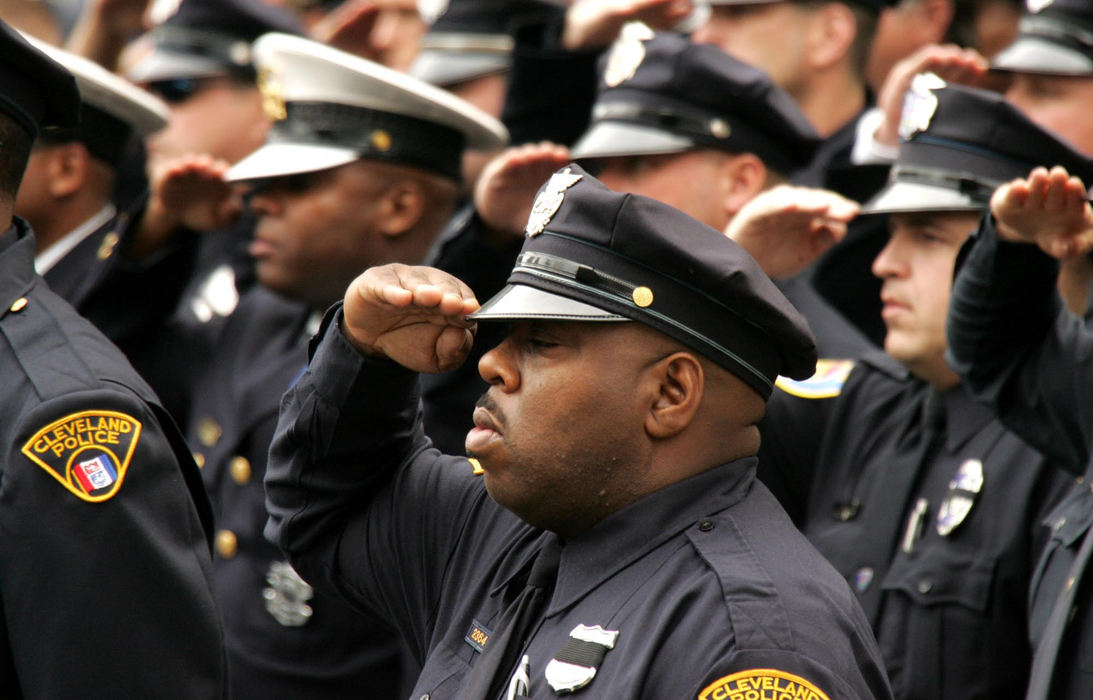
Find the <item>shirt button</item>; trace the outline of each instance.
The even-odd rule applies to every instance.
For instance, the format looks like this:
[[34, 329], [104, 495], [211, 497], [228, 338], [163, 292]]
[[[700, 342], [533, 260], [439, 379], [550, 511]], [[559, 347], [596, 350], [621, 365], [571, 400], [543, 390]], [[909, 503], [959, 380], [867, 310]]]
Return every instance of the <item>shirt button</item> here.
[[209, 447], [215, 446], [222, 434], [222, 428], [216, 421], [209, 417], [205, 417], [198, 422], [198, 438], [202, 445]]
[[231, 460], [229, 469], [232, 478], [238, 485], [244, 485], [248, 483], [251, 477], [251, 466], [249, 461], [245, 457], [237, 456]]
[[203, 468], [206, 462], [204, 454], [197, 452], [193, 452], [192, 456], [198, 468]]
[[703, 532], [708, 532], [714, 529], [715, 525], [712, 521], [708, 520], [702, 520], [698, 525], [698, 529]]
[[932, 581], [928, 579], [924, 579], [919, 582], [917, 587], [918, 591], [922, 594], [928, 594], [932, 590], [933, 586]]
[[228, 559], [234, 557], [237, 551], [237, 537], [231, 530], [219, 530], [215, 539], [216, 548], [218, 552], [223, 558]]

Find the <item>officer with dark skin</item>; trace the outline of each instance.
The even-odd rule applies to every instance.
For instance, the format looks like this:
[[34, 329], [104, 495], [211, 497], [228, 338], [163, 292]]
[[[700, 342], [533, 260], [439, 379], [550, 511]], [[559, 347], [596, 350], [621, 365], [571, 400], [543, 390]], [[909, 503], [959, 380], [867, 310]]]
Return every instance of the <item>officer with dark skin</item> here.
[[1027, 698], [1087, 698], [1093, 691], [1093, 611], [1089, 570], [1093, 539], [1089, 486], [1091, 443], [1089, 398], [1091, 334], [1086, 323], [1066, 309], [1054, 286], [1060, 262], [1089, 255], [1093, 248], [1093, 216], [1084, 182], [1061, 167], [1040, 168], [999, 188], [992, 197], [990, 216], [984, 218], [956, 277], [948, 321], [950, 362], [980, 399], [986, 401], [1004, 423], [1078, 478], [1073, 493], [1046, 519], [1053, 531], [1032, 583], [1029, 630], [1036, 646]]
[[0, 638], [0, 696], [7, 698], [227, 698], [227, 671], [222, 628], [212, 590], [208, 535], [212, 515], [195, 466], [177, 429], [154, 395], [115, 347], [50, 289], [34, 271], [35, 240], [28, 224], [13, 215], [14, 198], [38, 128], [75, 126], [79, 99], [74, 78], [0, 22], [0, 205], [0, 282], [2, 347], [0, 421]]
[[[777, 688], [818, 698], [889, 697], [876, 649], [845, 584], [804, 541], [752, 472], [760, 435], [755, 427], [776, 374], [811, 375], [816, 355], [808, 328], [748, 255], [718, 232], [653, 199], [611, 192], [575, 165], [554, 174], [535, 199], [525, 244], [506, 288], [480, 309], [468, 286], [436, 269], [395, 265], [372, 268], [352, 283], [342, 306], [328, 314], [307, 372], [286, 396], [267, 471], [268, 532], [307, 579], [390, 621], [408, 635], [424, 666], [412, 697], [548, 697], [581, 689], [600, 698], [725, 697], [747, 688]], [[476, 321], [512, 323], [504, 340], [481, 358], [478, 370], [491, 386], [479, 402], [465, 445], [470, 458], [444, 456], [429, 445], [418, 417], [417, 371], [437, 372], [458, 366], [472, 345]]]

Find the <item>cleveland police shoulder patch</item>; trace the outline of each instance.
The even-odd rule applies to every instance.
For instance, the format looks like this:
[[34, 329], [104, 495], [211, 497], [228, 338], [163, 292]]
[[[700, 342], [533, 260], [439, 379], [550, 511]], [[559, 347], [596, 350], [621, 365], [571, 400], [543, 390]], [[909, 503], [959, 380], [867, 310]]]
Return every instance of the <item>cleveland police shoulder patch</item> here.
[[42, 428], [23, 445], [21, 452], [80, 499], [93, 503], [105, 501], [114, 496], [120, 488], [139, 440], [142, 424], [128, 414], [107, 410], [93, 410], [70, 414]]
[[805, 380], [794, 380], [780, 376], [776, 378], [775, 385], [781, 390], [793, 396], [811, 399], [832, 398], [839, 395], [846, 380], [855, 364], [853, 360], [842, 360], [821, 358], [817, 362], [815, 373], [809, 378]]
[[795, 700], [829, 700], [828, 695], [804, 678], [777, 669], [752, 669], [731, 674], [718, 679], [700, 691], [696, 700], [729, 700], [749, 698], [791, 698]]

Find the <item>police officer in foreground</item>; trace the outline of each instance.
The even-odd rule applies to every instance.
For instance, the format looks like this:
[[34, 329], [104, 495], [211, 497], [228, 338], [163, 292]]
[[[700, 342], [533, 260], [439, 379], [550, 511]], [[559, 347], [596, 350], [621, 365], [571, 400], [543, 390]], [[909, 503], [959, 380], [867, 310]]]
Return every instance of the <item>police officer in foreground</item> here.
[[1090, 489], [1093, 404], [1087, 391], [1093, 380], [1089, 359], [1093, 338], [1086, 323], [1066, 310], [1054, 287], [1060, 261], [1089, 255], [1093, 247], [1093, 218], [1084, 179], [1072, 177], [1065, 168], [1036, 168], [1026, 179], [1017, 179], [998, 189], [991, 201], [991, 216], [985, 217], [956, 277], [947, 327], [951, 362], [978, 397], [986, 401], [1004, 423], [1078, 477], [1076, 491], [1057, 508], [1049, 521], [1053, 531], [1038, 568], [1030, 604], [1030, 627], [1036, 648], [1027, 697], [1034, 700], [1087, 698], [1093, 694], [1093, 594], [1090, 572], [1093, 547], [1093, 494]]
[[16, 191], [32, 144], [42, 126], [74, 127], [80, 99], [73, 77], [0, 22], [0, 218], [6, 231], [0, 238], [0, 332], [4, 337], [0, 375], [4, 398], [0, 405], [0, 503], [0, 620], [0, 697], [226, 698], [226, 668], [221, 627], [211, 588], [207, 533], [212, 521], [197, 471], [173, 423], [118, 350], [45, 285], [33, 268], [35, 240], [27, 224], [12, 215]]
[[[777, 374], [806, 378], [814, 370], [815, 348], [807, 326], [745, 252], [716, 231], [653, 199], [611, 192], [575, 165], [556, 172], [539, 192], [509, 286], [480, 309], [467, 286], [437, 269], [396, 265], [373, 268], [357, 279], [325, 321], [307, 372], [286, 396], [267, 474], [268, 535], [279, 543], [306, 579], [395, 624], [412, 638], [424, 665], [412, 697], [547, 697], [579, 690], [600, 698], [730, 697], [751, 687], [819, 698], [890, 697], [877, 649], [848, 588], [803, 538], [754, 475], [759, 420]], [[424, 437], [418, 415], [417, 371], [443, 371], [463, 361], [478, 321], [511, 323], [511, 332], [478, 363], [490, 388], [480, 400], [465, 444], [469, 458], [442, 455]]]
[[855, 363], [823, 363], [815, 378], [801, 383], [781, 380], [763, 425], [760, 478], [795, 480], [806, 506], [802, 530], [853, 586], [872, 624], [897, 698], [1021, 698], [1033, 659], [1025, 604], [1038, 559], [1051, 533], [1044, 520], [1071, 484], [1056, 465], [1009, 431], [978, 403], [945, 361], [944, 323], [955, 259], [995, 187], [1041, 159], [1069, 164], [1093, 175], [1093, 167], [1068, 144], [1038, 128], [998, 94], [950, 85], [922, 75], [906, 98], [901, 149], [888, 187], [862, 208], [866, 214], [889, 213], [890, 240], [873, 263], [873, 272], [881, 279], [886, 353], [867, 354]]

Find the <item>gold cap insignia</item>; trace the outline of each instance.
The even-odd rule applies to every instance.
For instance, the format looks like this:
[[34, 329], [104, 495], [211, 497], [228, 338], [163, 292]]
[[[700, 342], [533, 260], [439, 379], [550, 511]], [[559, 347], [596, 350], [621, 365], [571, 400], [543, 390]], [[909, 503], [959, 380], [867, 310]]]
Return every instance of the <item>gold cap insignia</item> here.
[[644, 60], [646, 53], [643, 41], [653, 38], [654, 33], [648, 26], [640, 22], [631, 22], [624, 26], [619, 37], [613, 45], [608, 56], [604, 72], [604, 81], [608, 87], [615, 87], [634, 76], [637, 69]]
[[564, 200], [564, 192], [582, 179], [582, 175], [572, 173], [571, 168], [567, 168], [563, 171], [553, 174], [545, 189], [535, 198], [525, 231], [530, 238], [540, 234], [544, 230], [560, 207]]
[[287, 118], [287, 112], [279, 80], [273, 70], [267, 67], [258, 70], [257, 83], [261, 96], [263, 111], [270, 120], [279, 121]]
[[911, 87], [905, 95], [902, 108], [901, 118], [898, 131], [901, 139], [908, 140], [916, 134], [927, 130], [938, 107], [938, 100], [932, 91], [946, 86], [945, 81], [933, 73], [924, 73], [918, 75], [913, 79]]
[[80, 499], [94, 503], [105, 501], [115, 495], [120, 488], [139, 440], [142, 424], [131, 416], [119, 412], [103, 410], [74, 413], [51, 423], [40, 430], [23, 445], [21, 452]]

